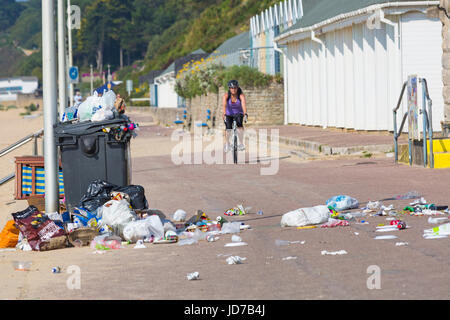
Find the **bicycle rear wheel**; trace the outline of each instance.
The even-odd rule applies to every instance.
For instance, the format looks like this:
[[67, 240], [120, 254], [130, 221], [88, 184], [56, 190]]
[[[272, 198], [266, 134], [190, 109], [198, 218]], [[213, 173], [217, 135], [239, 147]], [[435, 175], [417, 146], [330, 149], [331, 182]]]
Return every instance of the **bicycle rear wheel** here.
[[238, 160], [238, 150], [237, 137], [235, 134], [233, 144], [233, 159], [235, 164], [237, 164]]

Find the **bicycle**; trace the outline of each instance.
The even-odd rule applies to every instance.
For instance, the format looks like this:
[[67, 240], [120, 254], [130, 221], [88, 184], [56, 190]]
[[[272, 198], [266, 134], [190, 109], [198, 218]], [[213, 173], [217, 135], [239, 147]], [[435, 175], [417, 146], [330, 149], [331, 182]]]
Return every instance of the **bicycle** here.
[[[237, 123], [236, 118], [241, 115], [233, 115], [232, 118], [233, 116], [232, 133], [233, 131], [232, 138], [232, 142], [233, 158], [234, 164], [237, 164], [238, 162], [238, 140], [237, 127]], [[247, 121], [247, 115], [245, 115], [243, 120], [245, 124]]]

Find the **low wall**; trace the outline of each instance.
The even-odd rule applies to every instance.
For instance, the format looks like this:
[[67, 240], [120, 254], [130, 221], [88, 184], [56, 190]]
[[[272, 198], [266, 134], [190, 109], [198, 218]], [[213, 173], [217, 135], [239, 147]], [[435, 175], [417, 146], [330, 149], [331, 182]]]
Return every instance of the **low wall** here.
[[[283, 84], [273, 83], [268, 88], [242, 88], [246, 97], [247, 105], [248, 121], [247, 126], [284, 125], [284, 89]], [[223, 128], [224, 124], [222, 120], [222, 98], [226, 91], [221, 87], [218, 94], [211, 94], [194, 98], [187, 101], [187, 108], [188, 118], [192, 115], [192, 123], [198, 121], [207, 122], [210, 127]], [[211, 118], [215, 118], [215, 124], [212, 120], [208, 122], [206, 118], [208, 109], [211, 110]]]
[[139, 107], [127, 106], [126, 110], [128, 111], [145, 113], [149, 115], [153, 118], [153, 122], [157, 123], [161, 125], [174, 125], [174, 121], [175, 121], [178, 115], [181, 120], [183, 117], [183, 113], [184, 109], [178, 108], [169, 108], [147, 107]]
[[29, 94], [18, 94], [16, 100], [5, 101], [1, 101], [0, 104], [4, 105], [6, 107], [12, 105], [13, 105], [19, 108], [23, 108], [30, 105], [31, 104], [39, 105], [40, 110], [41, 109], [43, 105], [43, 98], [39, 96], [35, 96], [34, 94], [27, 95]]

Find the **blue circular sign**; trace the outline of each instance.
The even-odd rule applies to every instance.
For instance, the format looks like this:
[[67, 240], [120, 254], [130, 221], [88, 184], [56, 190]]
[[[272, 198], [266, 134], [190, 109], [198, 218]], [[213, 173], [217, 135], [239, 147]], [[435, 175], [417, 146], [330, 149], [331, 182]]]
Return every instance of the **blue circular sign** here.
[[72, 80], [76, 80], [78, 77], [78, 68], [76, 67], [71, 67], [69, 70], [69, 76]]

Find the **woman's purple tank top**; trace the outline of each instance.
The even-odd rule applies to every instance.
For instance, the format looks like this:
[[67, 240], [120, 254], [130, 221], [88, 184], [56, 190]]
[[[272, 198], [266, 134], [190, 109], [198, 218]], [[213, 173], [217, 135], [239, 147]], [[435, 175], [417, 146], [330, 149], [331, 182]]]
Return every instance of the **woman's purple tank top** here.
[[232, 103], [232, 99], [231, 96], [228, 100], [226, 108], [226, 115], [232, 116], [233, 115], [239, 114], [243, 114], [243, 111], [241, 102], [240, 98], [237, 98], [236, 102]]

